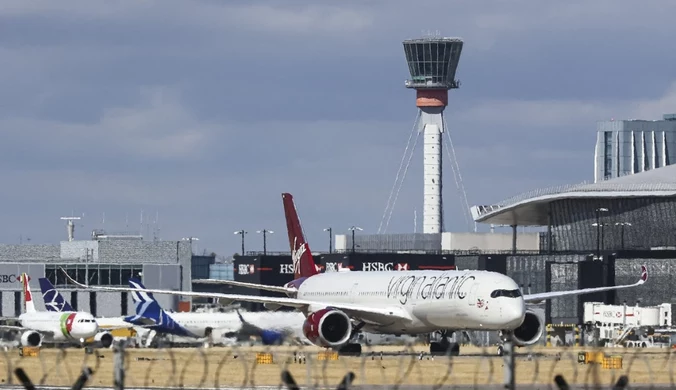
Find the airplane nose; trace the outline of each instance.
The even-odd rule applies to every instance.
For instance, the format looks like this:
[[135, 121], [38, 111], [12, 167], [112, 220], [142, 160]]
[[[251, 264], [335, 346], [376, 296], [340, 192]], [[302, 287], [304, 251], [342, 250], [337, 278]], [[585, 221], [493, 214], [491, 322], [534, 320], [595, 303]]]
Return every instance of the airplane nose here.
[[519, 302], [515, 302], [507, 307], [505, 315], [507, 322], [514, 328], [520, 326], [523, 322], [525, 318], [525, 306], [522, 300]]

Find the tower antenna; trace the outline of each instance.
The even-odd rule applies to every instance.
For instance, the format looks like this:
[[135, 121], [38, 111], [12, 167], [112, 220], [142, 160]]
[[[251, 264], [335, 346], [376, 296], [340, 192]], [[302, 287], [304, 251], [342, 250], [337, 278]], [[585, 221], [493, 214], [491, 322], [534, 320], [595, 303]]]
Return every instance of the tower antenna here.
[[[61, 220], [66, 220], [67, 222], [66, 226], [67, 228], [67, 234], [68, 240], [69, 242], [74, 240], [74, 233], [75, 225], [73, 221], [79, 220], [82, 218], [80, 217], [70, 216], [68, 217], [60, 217]], [[73, 211], [73, 213], [71, 215], [75, 213]]]

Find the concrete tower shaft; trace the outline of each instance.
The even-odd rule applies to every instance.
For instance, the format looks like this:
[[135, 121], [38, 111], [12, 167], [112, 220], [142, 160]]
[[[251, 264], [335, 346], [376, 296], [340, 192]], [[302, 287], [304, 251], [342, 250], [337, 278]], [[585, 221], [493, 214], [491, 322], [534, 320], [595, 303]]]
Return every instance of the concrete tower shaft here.
[[442, 196], [442, 135], [444, 127], [442, 114], [444, 107], [422, 107], [419, 123], [419, 132], [423, 132], [424, 145], [423, 150], [424, 186], [423, 225], [423, 233], [440, 233], [442, 228], [443, 205]]
[[424, 133], [424, 210], [423, 233], [441, 233], [443, 226], [442, 175], [442, 157], [443, 133], [445, 128], [443, 111], [448, 104], [448, 90], [458, 88], [460, 83], [455, 79], [456, 71], [463, 45], [463, 40], [456, 38], [425, 38], [404, 41], [403, 43], [411, 78], [405, 82], [407, 88], [416, 89], [416, 105], [420, 111], [418, 127], [418, 131]]

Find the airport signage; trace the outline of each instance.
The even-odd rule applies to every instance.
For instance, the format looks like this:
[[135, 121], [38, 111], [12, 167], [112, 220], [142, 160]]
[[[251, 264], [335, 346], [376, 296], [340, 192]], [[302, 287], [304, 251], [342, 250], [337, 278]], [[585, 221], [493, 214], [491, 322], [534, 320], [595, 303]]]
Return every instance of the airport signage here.
[[18, 277], [14, 274], [3, 274], [1, 275], [0, 276], [0, 283], [15, 283], [18, 281]]
[[371, 262], [363, 262], [362, 265], [362, 271], [390, 271], [394, 270], [399, 271], [405, 271], [410, 269], [408, 263], [393, 263]]
[[294, 274], [294, 264], [292, 263], [288, 263], [286, 264], [280, 264], [280, 273], [283, 274]]
[[342, 270], [343, 269], [349, 269], [349, 267], [342, 264], [343, 263], [330, 262], [326, 262], [325, 265], [325, 272], [338, 272]]
[[247, 275], [252, 274], [255, 272], [255, 268], [253, 264], [239, 264], [238, 267], [238, 274], [241, 275]]

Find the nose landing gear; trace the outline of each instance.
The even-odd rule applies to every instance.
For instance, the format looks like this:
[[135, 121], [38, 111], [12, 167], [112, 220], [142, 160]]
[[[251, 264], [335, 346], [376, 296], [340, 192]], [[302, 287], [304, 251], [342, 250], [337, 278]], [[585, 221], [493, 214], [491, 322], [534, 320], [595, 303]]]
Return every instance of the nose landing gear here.
[[460, 347], [459, 343], [451, 342], [447, 339], [452, 335], [452, 332], [444, 331], [439, 331], [440, 335], [440, 341], [430, 343], [430, 354], [435, 355], [458, 356], [460, 351]]

